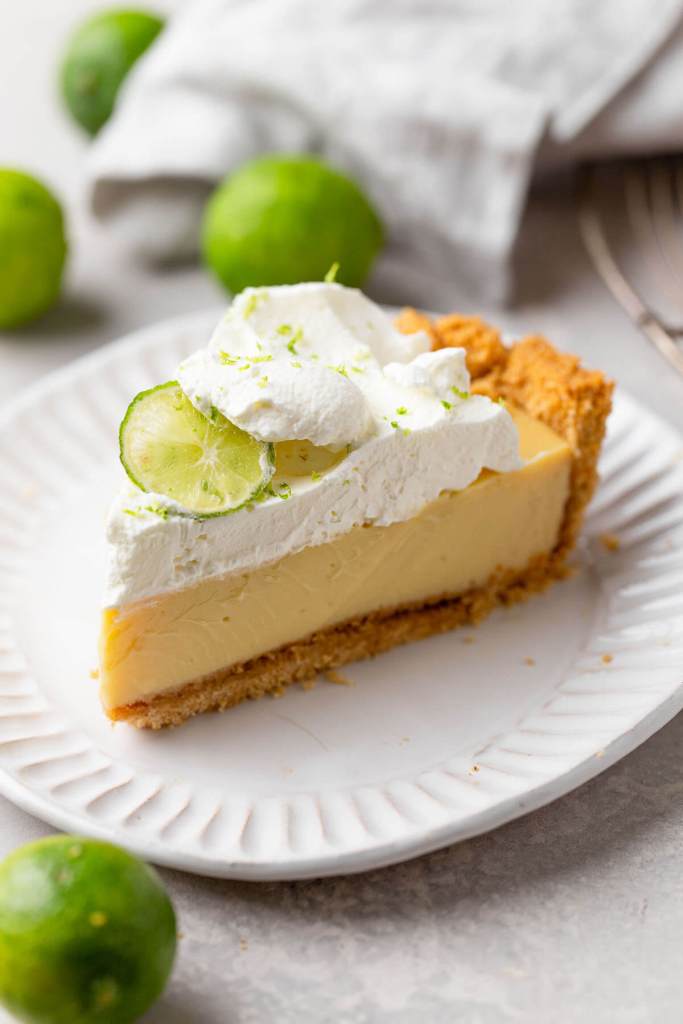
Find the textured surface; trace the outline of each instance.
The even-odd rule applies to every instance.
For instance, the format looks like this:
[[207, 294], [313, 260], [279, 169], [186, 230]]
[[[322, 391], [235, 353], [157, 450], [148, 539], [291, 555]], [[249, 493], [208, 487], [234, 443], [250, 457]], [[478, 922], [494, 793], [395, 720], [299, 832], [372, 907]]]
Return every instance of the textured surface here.
[[[615, 767], [553, 805], [483, 837], [403, 865], [363, 876], [314, 882], [254, 884], [205, 880], [167, 871], [163, 873], [179, 907], [183, 935], [177, 969], [168, 994], [143, 1024], [334, 1024], [452, 1024], [454, 1019], [473, 1024], [579, 1024], [617, 1021], [621, 1024], [679, 1024], [683, 997], [679, 950], [683, 917], [680, 884], [683, 849], [683, 715]], [[579, 245], [568, 192], [533, 202], [520, 254], [521, 302], [504, 320], [512, 332], [532, 325], [619, 379], [620, 384], [683, 430], [683, 386], [664, 368], [594, 279]], [[139, 273], [89, 228], [71, 227], [78, 244], [67, 304], [35, 329], [0, 342], [0, 396], [5, 401], [37, 375], [143, 323], [211, 303], [213, 288], [195, 271], [165, 277]], [[56, 184], [74, 191], [84, 143], [59, 116], [54, 100], [53, 69], [66, 23], [99, 6], [96, 0], [26, 0], [4, 13], [0, 68], [13, 87], [0, 91], [7, 161], [41, 170]], [[48, 829], [0, 798], [0, 854]], [[439, 307], [470, 309], [466, 297], [448, 293]], [[415, 301], [407, 281], [404, 293], [380, 296], [396, 303]]]

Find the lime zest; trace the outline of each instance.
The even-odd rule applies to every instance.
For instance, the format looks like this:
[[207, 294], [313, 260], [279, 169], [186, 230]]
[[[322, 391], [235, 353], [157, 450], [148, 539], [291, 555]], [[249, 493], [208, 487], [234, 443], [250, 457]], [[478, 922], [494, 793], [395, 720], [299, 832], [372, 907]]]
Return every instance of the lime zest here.
[[452, 408], [452, 403], [451, 403], [446, 400], [442, 399], [441, 402], [442, 406], [449, 412]]
[[334, 283], [336, 279], [340, 266], [339, 262], [335, 261], [330, 267], [324, 277], [325, 283]]
[[169, 510], [162, 506], [152, 505], [142, 507], [146, 511], [152, 514], [156, 515], [165, 520], [168, 519], [169, 514]]
[[264, 355], [233, 355], [223, 350], [219, 351], [219, 359], [222, 365], [226, 365], [230, 366], [242, 363], [243, 365], [239, 366], [237, 370], [241, 371], [250, 369], [252, 364], [258, 364], [271, 362], [274, 358], [271, 352]]
[[456, 396], [462, 400], [466, 400], [470, 397], [470, 393], [464, 390], [459, 389], [455, 386], [451, 386], [451, 390]]
[[289, 483], [284, 481], [277, 484], [277, 491], [270, 482], [264, 489], [264, 493], [272, 497], [276, 497], [287, 501], [292, 495], [292, 489]]
[[298, 353], [296, 346], [299, 343], [303, 340], [303, 331], [301, 327], [298, 327], [293, 336], [286, 346], [288, 351], [293, 355], [297, 355]]
[[163, 506], [153, 505], [147, 505], [145, 506], [141, 506], [136, 509], [132, 508], [124, 508], [122, 511], [130, 516], [138, 518], [142, 517], [143, 513], [146, 512], [156, 515], [165, 520], [168, 519], [169, 514], [169, 510]]
[[[397, 420], [392, 420], [388, 423], [392, 428], [400, 432], [404, 436], [408, 436], [411, 432], [410, 428], [402, 427]], [[387, 417], [382, 418], [386, 421]]]
[[262, 290], [258, 290], [252, 292], [249, 296], [244, 306], [243, 315], [244, 319], [248, 319], [256, 309], [261, 301], [266, 297], [266, 293]]
[[399, 415], [407, 415], [409, 411], [406, 406], [400, 406], [396, 408], [396, 413]]
[[292, 332], [292, 328], [290, 324], [283, 323], [277, 327], [276, 332], [279, 335], [287, 335]]

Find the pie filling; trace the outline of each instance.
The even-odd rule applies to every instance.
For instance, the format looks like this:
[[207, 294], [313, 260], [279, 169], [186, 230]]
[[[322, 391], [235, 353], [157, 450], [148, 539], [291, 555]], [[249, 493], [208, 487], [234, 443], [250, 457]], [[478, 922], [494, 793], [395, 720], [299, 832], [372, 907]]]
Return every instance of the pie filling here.
[[519, 410], [510, 409], [519, 431], [522, 468], [502, 474], [485, 471], [465, 490], [444, 492], [412, 518], [386, 526], [358, 526], [329, 542], [306, 548], [256, 569], [213, 578], [104, 613], [101, 640], [101, 693], [107, 712], [177, 690], [212, 673], [230, 668], [339, 624], [385, 609], [424, 604], [482, 587], [500, 570], [523, 570], [536, 556], [551, 552], [558, 541], [570, 488], [572, 453], [567, 443], [548, 427]]

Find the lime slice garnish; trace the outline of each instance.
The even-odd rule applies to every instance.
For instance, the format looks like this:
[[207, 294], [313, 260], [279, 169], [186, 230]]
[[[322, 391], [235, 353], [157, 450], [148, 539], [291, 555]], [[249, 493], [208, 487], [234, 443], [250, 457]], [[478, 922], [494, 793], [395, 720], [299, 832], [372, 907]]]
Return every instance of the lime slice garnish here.
[[317, 446], [306, 440], [295, 440], [275, 443], [275, 461], [277, 477], [291, 477], [318, 476], [334, 467], [347, 455], [347, 450], [344, 446], [341, 450], [326, 446]]
[[258, 496], [273, 475], [274, 459], [272, 445], [257, 440], [230, 422], [215, 409], [210, 420], [195, 408], [174, 380], [140, 393], [132, 401], [121, 424], [119, 435], [121, 461], [130, 479], [143, 491], [160, 494], [175, 502], [190, 515], [201, 518], [233, 512]]

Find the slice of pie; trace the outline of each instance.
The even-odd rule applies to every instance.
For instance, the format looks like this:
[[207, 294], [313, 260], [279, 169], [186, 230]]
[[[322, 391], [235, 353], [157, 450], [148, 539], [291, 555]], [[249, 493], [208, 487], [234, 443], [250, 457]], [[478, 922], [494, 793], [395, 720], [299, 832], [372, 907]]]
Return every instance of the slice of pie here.
[[180, 723], [194, 714], [233, 706], [338, 666], [480, 619], [498, 605], [522, 601], [563, 576], [597, 477], [596, 464], [610, 407], [612, 386], [600, 373], [581, 368], [576, 357], [559, 353], [544, 339], [532, 336], [506, 348], [496, 331], [476, 318], [453, 315], [434, 321], [410, 309], [395, 324], [361, 293], [331, 283], [248, 290], [236, 299], [208, 345], [178, 367], [177, 381], [138, 396], [122, 426], [122, 459], [132, 479], [112, 505], [108, 528], [110, 558], [100, 646], [102, 702], [109, 717], [152, 729]]

